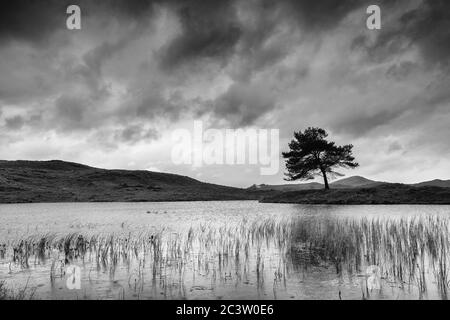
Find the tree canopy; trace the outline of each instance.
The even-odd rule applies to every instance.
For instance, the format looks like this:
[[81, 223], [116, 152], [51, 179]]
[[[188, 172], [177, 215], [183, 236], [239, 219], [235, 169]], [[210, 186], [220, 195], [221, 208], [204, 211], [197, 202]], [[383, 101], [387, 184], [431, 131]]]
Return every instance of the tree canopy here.
[[325, 188], [329, 190], [328, 177], [342, 176], [343, 174], [335, 171], [336, 168], [355, 168], [359, 165], [355, 160], [352, 154], [353, 145], [350, 144], [341, 146], [337, 146], [334, 142], [326, 140], [328, 134], [324, 129], [315, 127], [310, 127], [303, 131], [294, 132], [294, 138], [289, 144], [290, 151], [281, 153], [286, 160], [286, 165], [287, 171], [285, 180], [291, 181], [298, 180], [310, 180], [317, 176], [323, 176]]

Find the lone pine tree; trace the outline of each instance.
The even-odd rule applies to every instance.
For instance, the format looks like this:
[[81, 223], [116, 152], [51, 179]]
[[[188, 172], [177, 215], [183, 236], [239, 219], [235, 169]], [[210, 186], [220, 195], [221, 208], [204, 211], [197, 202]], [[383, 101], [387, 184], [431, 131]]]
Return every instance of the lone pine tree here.
[[286, 165], [287, 171], [285, 180], [291, 181], [300, 180], [306, 180], [313, 179], [315, 176], [322, 175], [324, 181], [325, 189], [329, 189], [328, 175], [335, 176], [342, 176], [343, 175], [333, 170], [340, 167], [343, 168], [356, 168], [359, 164], [353, 161], [355, 160], [352, 154], [353, 145], [336, 146], [334, 142], [326, 140], [328, 134], [323, 128], [310, 127], [303, 131], [294, 132], [294, 138], [289, 144], [290, 151], [281, 153], [286, 160]]

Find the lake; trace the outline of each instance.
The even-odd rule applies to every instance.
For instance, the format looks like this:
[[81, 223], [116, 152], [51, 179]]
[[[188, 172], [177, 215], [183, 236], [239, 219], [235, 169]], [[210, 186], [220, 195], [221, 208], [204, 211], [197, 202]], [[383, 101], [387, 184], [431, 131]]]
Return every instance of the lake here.
[[211, 201], [201, 202], [0, 204], [0, 289], [16, 298], [51, 299], [360, 299], [446, 299], [448, 281], [448, 263], [450, 206], [396, 205], [364, 205], [354, 206], [271, 204], [254, 201]]

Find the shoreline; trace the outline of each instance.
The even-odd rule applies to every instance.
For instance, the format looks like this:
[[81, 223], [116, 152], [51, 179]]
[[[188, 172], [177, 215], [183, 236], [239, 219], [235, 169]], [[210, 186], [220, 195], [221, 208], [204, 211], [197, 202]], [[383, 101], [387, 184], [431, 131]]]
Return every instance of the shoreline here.
[[260, 202], [267, 203], [283, 203], [306, 204], [355, 205], [408, 205], [412, 204], [419, 205], [450, 205], [450, 188], [426, 186], [427, 187], [415, 187], [399, 184], [386, 184], [375, 187], [352, 189], [309, 190], [305, 190], [285, 192], [263, 198]]

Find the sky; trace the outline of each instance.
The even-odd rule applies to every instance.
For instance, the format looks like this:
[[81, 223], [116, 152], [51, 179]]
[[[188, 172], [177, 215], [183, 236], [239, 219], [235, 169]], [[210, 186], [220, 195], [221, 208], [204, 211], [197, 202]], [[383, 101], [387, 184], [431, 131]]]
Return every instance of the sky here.
[[[410, 183], [439, 178], [450, 180], [450, 2], [445, 0], [398, 1], [316, 0], [236, 0], [72, 1], [59, 0], [29, 1], [17, 0], [3, 4], [0, 13], [0, 159], [66, 160], [103, 168], [141, 169], [182, 174], [207, 182], [242, 187], [263, 183], [283, 184], [284, 162], [280, 157], [278, 174], [262, 175], [259, 164], [180, 164], [173, 160], [174, 133], [181, 129], [194, 132], [194, 121], [201, 121], [204, 129], [279, 129], [279, 151], [286, 151], [294, 132], [311, 126], [324, 128], [337, 144], [354, 144], [353, 154], [360, 165], [357, 169], [341, 171], [347, 176], [361, 175], [374, 180]], [[81, 8], [81, 30], [68, 30], [66, 7], [73, 3]], [[381, 30], [368, 30], [366, 7], [376, 3], [381, 9]], [[219, 150], [219, 139], [203, 143], [216, 143]]]

